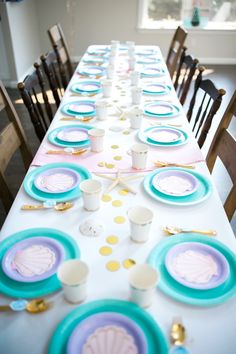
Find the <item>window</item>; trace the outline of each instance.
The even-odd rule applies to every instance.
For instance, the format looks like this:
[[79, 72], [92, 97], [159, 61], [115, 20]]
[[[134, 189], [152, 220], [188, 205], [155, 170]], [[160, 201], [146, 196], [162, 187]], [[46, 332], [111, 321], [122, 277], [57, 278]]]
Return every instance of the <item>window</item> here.
[[236, 0], [227, 1], [221, 0], [164, 0], [139, 0], [139, 28], [156, 29], [154, 28], [172, 29], [177, 27], [177, 25], [183, 24], [185, 28], [219, 29], [236, 29]]

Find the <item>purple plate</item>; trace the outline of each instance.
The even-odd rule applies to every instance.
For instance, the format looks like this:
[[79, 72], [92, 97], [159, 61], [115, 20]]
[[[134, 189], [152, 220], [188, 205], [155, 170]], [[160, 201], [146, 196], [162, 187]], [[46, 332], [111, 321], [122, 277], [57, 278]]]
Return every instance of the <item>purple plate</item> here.
[[171, 248], [167, 253], [165, 259], [165, 265], [168, 272], [176, 281], [187, 287], [202, 290], [213, 289], [224, 283], [229, 275], [229, 266], [228, 262], [222, 253], [215, 249], [215, 248], [199, 242], [183, 242], [185, 243], [178, 244]]
[[59, 193], [63, 193], [68, 192], [74, 189], [78, 184], [80, 180], [80, 178], [79, 174], [75, 171], [71, 169], [67, 168], [51, 168], [49, 169], [44, 171], [38, 175], [34, 181], [34, 184], [37, 189], [47, 193], [53, 193], [51, 194]]
[[[72, 333], [68, 341], [66, 354], [80, 354], [83, 352], [83, 348], [89, 337], [91, 335], [101, 327], [113, 326], [121, 328], [126, 331], [129, 336], [131, 336], [135, 345], [138, 349], [138, 354], [148, 354], [147, 342], [144, 334], [140, 327], [132, 320], [128, 317], [118, 313], [114, 312], [103, 312], [90, 316], [86, 318], [78, 324]], [[102, 354], [108, 354], [115, 353], [111, 350], [108, 352], [105, 351], [104, 346], [103, 348]], [[120, 353], [118, 350], [116, 353]]]
[[156, 174], [152, 180], [152, 184], [155, 189], [164, 194], [172, 196], [179, 197], [186, 196], [194, 193], [198, 186], [198, 181], [196, 177], [192, 174], [184, 171], [172, 170], [167, 170]]
[[182, 132], [173, 128], [169, 128], [157, 127], [156, 128], [148, 130], [147, 135], [148, 139], [152, 141], [152, 142], [159, 143], [168, 144], [173, 142], [177, 142], [181, 140], [182, 140], [183, 136]]
[[59, 131], [56, 137], [60, 140], [64, 142], [82, 142], [86, 140], [88, 140], [88, 131], [87, 129], [72, 127], [74, 128], [68, 128], [68, 127]]
[[178, 114], [179, 114], [180, 110], [178, 107], [171, 103], [162, 101], [164, 102], [158, 101], [160, 102], [152, 102], [148, 104], [145, 105], [145, 112], [148, 112], [146, 113], [159, 117], [157, 116], [164, 117], [172, 117]]
[[[61, 244], [52, 238], [46, 237], [32, 237], [16, 243], [6, 252], [2, 260], [2, 270], [8, 277], [19, 282], [37, 282], [49, 278], [56, 272], [59, 265], [64, 259], [64, 250]], [[33, 272], [36, 275], [28, 275]]]
[[67, 109], [68, 111], [73, 113], [76, 114], [90, 114], [94, 113], [95, 107], [95, 105], [91, 103], [87, 103], [82, 101], [80, 102], [76, 102], [69, 104], [68, 103]]

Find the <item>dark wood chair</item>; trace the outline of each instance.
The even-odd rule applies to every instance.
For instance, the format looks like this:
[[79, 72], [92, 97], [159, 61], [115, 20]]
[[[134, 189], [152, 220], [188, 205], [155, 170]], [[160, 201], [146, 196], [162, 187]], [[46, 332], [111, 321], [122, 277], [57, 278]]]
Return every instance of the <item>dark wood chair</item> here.
[[187, 47], [184, 46], [183, 49], [180, 59], [177, 71], [174, 82], [174, 85], [177, 95], [179, 98], [181, 104], [184, 105], [187, 96], [189, 91], [190, 86], [197, 68], [198, 63], [199, 63], [198, 59], [194, 59], [191, 55], [186, 55]]
[[8, 186], [6, 178], [4, 174], [7, 167], [13, 155], [18, 148], [20, 150], [25, 168], [27, 170], [32, 160], [32, 156], [31, 152], [27, 143], [25, 134], [19, 118], [15, 109], [1, 81], [0, 82], [0, 112], [5, 114], [10, 122], [0, 131], [0, 196], [2, 200], [6, 212], [8, 212], [11, 206], [14, 199], [12, 194]]
[[211, 126], [213, 119], [219, 108], [221, 104], [223, 95], [227, 92], [223, 89], [217, 89], [214, 84], [211, 80], [202, 80], [200, 76], [199, 79], [195, 81], [194, 93], [190, 102], [189, 108], [187, 112], [187, 116], [188, 120], [193, 122], [192, 128], [198, 141], [199, 147], [201, 148], [205, 142], [206, 138]]
[[26, 76], [23, 82], [18, 83], [17, 87], [18, 87], [20, 93], [24, 103], [27, 109], [34, 127], [36, 134], [41, 142], [42, 141], [47, 130], [49, 125], [53, 118], [53, 113], [52, 109], [46, 90], [45, 83], [39, 63], [34, 64], [35, 69], [31, 75]]
[[180, 58], [183, 48], [184, 43], [188, 33], [185, 29], [180, 26], [176, 29], [176, 30], [171, 42], [168, 53], [166, 61], [166, 64], [170, 74], [170, 77], [173, 78], [174, 73], [177, 67], [178, 62]]
[[66, 89], [67, 85], [73, 74], [73, 67], [66, 40], [62, 29], [60, 24], [56, 24], [48, 30], [49, 40], [50, 38], [51, 43], [56, 55], [58, 63], [60, 75], [61, 77], [63, 88]]
[[51, 90], [53, 94], [54, 99], [57, 106], [58, 107], [59, 107], [62, 96], [63, 96], [63, 92], [62, 92], [60, 79], [58, 71], [58, 67], [56, 55], [55, 51], [51, 51], [46, 54], [40, 57], [44, 71], [45, 74], [48, 80], [49, 85]]

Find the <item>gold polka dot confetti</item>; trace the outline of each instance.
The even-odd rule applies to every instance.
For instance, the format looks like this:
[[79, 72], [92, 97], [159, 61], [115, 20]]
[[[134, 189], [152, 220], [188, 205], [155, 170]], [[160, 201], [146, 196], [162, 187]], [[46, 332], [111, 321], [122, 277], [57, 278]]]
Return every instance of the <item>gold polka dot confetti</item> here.
[[120, 161], [122, 158], [122, 156], [116, 155], [118, 156], [114, 156], [113, 159], [117, 161]]
[[113, 100], [114, 103], [116, 103], [120, 101], [116, 99], [117, 100]]
[[130, 131], [125, 130], [124, 132], [123, 130], [123, 135], [129, 135], [130, 133]]
[[99, 249], [99, 253], [104, 256], [108, 256], [108, 255], [112, 254], [112, 248], [108, 246], [104, 246]]
[[135, 260], [131, 259], [127, 259], [122, 262], [124, 268], [128, 269], [135, 265], [136, 264]]
[[102, 198], [101, 198], [103, 202], [109, 202], [113, 199], [112, 198], [110, 195], [106, 194], [102, 195]]
[[118, 193], [123, 196], [125, 196], [130, 192], [128, 190], [124, 189], [121, 190], [120, 189]]
[[119, 147], [119, 145], [111, 145], [111, 148], [114, 149], [118, 149]]
[[121, 216], [117, 216], [114, 218], [114, 222], [118, 224], [122, 224], [126, 221], [125, 217]]
[[106, 238], [106, 242], [113, 245], [117, 244], [119, 242], [119, 238], [118, 237], [114, 235], [111, 235]]
[[105, 163], [103, 162], [99, 162], [97, 165], [97, 166], [102, 167], [106, 166], [105, 165]]
[[117, 207], [123, 206], [121, 205], [124, 203], [120, 200], [115, 200], [112, 202], [112, 206]]
[[111, 271], [109, 272], [114, 272], [120, 269], [120, 263], [117, 261], [109, 261], [106, 265], [107, 270]]
[[105, 163], [105, 167], [109, 169], [112, 169], [116, 166], [113, 164], [109, 163]]

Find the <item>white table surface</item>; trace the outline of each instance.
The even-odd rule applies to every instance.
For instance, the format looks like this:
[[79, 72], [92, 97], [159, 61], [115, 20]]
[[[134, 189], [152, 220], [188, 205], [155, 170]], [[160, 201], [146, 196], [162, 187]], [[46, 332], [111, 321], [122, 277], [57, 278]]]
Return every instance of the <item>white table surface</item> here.
[[[235, 238], [222, 206], [216, 190], [213, 185], [213, 194], [204, 202], [194, 206], [182, 207], [172, 206], [155, 201], [144, 192], [141, 178], [131, 184], [137, 191], [136, 196], [130, 193], [126, 196], [119, 195], [117, 188], [111, 192], [112, 200], [123, 200], [123, 205], [118, 208], [112, 207], [110, 203], [102, 202], [102, 206], [97, 212], [88, 212], [83, 209], [81, 199], [76, 200], [73, 208], [62, 214], [53, 210], [28, 212], [19, 210], [22, 204], [32, 204], [36, 202], [28, 196], [21, 187], [1, 231], [1, 240], [21, 230], [34, 227], [45, 227], [58, 229], [67, 233], [74, 238], [80, 247], [82, 260], [86, 261], [90, 268], [87, 302], [98, 299], [111, 298], [125, 300], [129, 299], [128, 276], [128, 271], [121, 267], [119, 271], [113, 273], [106, 270], [105, 265], [109, 259], [121, 261], [127, 258], [132, 258], [139, 262], [143, 263], [154, 246], [165, 237], [160, 227], [167, 225], [173, 225], [193, 228], [214, 229], [218, 231], [216, 239], [230, 247], [232, 251], [236, 251], [236, 245]], [[232, 354], [236, 352], [235, 345], [235, 327], [236, 297], [220, 305], [208, 308], [191, 306], [174, 300], [157, 289], [153, 304], [146, 311], [155, 318], [166, 336], [168, 337], [171, 323], [174, 316], [181, 316], [187, 331], [187, 346], [192, 354]], [[47, 353], [48, 344], [53, 333], [58, 324], [67, 314], [78, 306], [69, 304], [65, 302], [61, 291], [46, 298], [54, 300], [54, 307], [47, 312], [35, 315], [31, 315], [26, 312], [16, 313], [0, 313], [0, 354], [40, 354]], [[153, 210], [154, 217], [149, 240], [146, 244], [136, 244], [130, 241], [129, 234], [129, 226], [127, 218], [127, 210], [133, 205], [144, 205]], [[128, 128], [129, 124], [128, 120], [123, 122], [119, 121], [117, 116], [112, 115], [113, 111], [106, 121], [95, 121], [90, 124], [106, 129], [105, 151], [114, 143], [128, 148], [137, 140], [135, 131], [127, 135], [110, 131], [108, 126], [122, 124]], [[96, 238], [83, 237], [79, 231], [79, 226], [86, 218], [94, 218], [102, 221], [106, 229], [101, 236]], [[106, 245], [105, 239], [110, 233], [118, 236], [120, 240], [119, 244], [113, 247], [113, 254], [108, 257], [104, 257], [99, 254], [98, 250], [102, 245]], [[182, 124], [190, 136], [190, 144], [198, 148], [197, 144], [191, 133], [186, 117], [182, 111], [181, 116], [168, 120], [173, 123], [177, 122]], [[115, 91], [112, 98], [119, 100], [119, 104], [125, 104], [130, 108], [130, 80], [126, 79], [127, 96], [120, 96], [120, 90]], [[63, 115], [59, 108], [49, 129], [64, 125], [71, 124], [60, 120]], [[196, 170], [211, 179], [208, 170], [204, 162], [196, 163]], [[126, 222], [120, 225], [113, 223], [113, 218], [118, 215], [126, 216]], [[67, 88], [62, 104], [76, 99]], [[164, 77], [156, 78], [156, 82], [165, 82], [172, 86], [169, 74]], [[178, 104], [178, 100], [173, 90], [169, 97], [161, 97], [156, 99], [170, 99]], [[11, 299], [0, 294], [0, 304], [10, 303]], [[72, 79], [70, 85], [80, 79], [76, 73]], [[105, 189], [108, 184], [108, 180], [100, 179]], [[146, 119], [142, 127], [149, 127]], [[119, 60], [127, 60], [126, 56], [121, 56]], [[124, 79], [118, 83], [124, 86]]]

